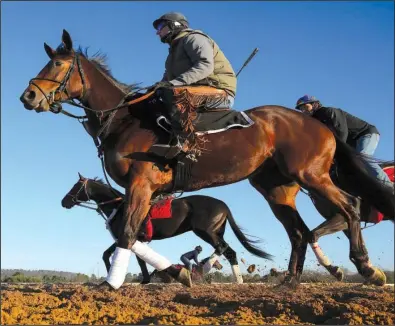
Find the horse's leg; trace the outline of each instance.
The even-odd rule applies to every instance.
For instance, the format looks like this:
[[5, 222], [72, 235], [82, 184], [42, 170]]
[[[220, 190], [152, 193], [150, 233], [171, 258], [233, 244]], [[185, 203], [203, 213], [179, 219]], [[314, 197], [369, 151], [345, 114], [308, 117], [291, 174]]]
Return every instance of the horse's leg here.
[[169, 260], [155, 252], [145, 244], [136, 240], [138, 231], [144, 219], [148, 214], [150, 206], [150, 200], [154, 190], [154, 185], [159, 172], [155, 172], [152, 168], [152, 164], [144, 162], [142, 163], [136, 163], [131, 167], [129, 185], [126, 189], [125, 200], [125, 209], [121, 225], [121, 231], [118, 237], [118, 246], [115, 251], [113, 263], [107, 277], [106, 282], [116, 289], [121, 286], [125, 278], [130, 256], [132, 251], [142, 259], [159, 271], [164, 271], [184, 285], [191, 287], [192, 285], [189, 271], [184, 268], [180, 270], [173, 266]]
[[[221, 235], [221, 238], [216, 231], [212, 228], [206, 230], [194, 228], [193, 232], [199, 237], [203, 240], [211, 245], [215, 250], [214, 252], [203, 266], [203, 272], [204, 274], [209, 272], [213, 265], [218, 259], [222, 255], [223, 255], [229, 246]], [[238, 283], [242, 283], [242, 278], [240, 272], [236, 277]], [[232, 269], [233, 273], [235, 271]]]
[[250, 178], [249, 180], [253, 187], [263, 195], [268, 202], [277, 219], [282, 223], [290, 239], [292, 249], [288, 269], [289, 273], [285, 279], [285, 283], [294, 288], [299, 282], [303, 269], [309, 235], [310, 231], [301, 218], [297, 210], [295, 201], [296, 195], [300, 188], [297, 184], [293, 182], [288, 178], [281, 174], [277, 168], [274, 167], [270, 169], [263, 169], [262, 172]]
[[198, 199], [199, 200], [194, 202], [190, 200], [189, 203], [192, 208], [190, 216], [192, 231], [199, 237], [206, 242], [213, 246], [215, 250], [203, 266], [203, 273], [208, 273], [211, 269], [213, 265], [224, 252], [228, 248], [228, 244], [224, 241], [223, 236], [225, 229], [228, 211], [227, 206], [222, 203], [220, 205], [218, 200], [210, 200], [210, 201]]
[[136, 255], [137, 260], [142, 272], [143, 278], [141, 284], [149, 284], [150, 282], [150, 275], [148, 271], [147, 266], [144, 260], [143, 260]]
[[107, 272], [108, 273], [110, 269], [111, 265], [110, 260], [111, 255], [113, 254], [117, 246], [117, 244], [115, 241], [110, 247], [103, 252], [102, 258], [104, 262]]
[[236, 252], [229, 246], [228, 247], [224, 252], [223, 254], [229, 262], [231, 266], [232, 271], [235, 281], [240, 284], [244, 282], [243, 281], [238, 263], [237, 256]]
[[[233, 272], [234, 281], [239, 284], [243, 283], [242, 273], [241, 275], [240, 269], [238, 264], [236, 252], [230, 247], [224, 239], [224, 235], [226, 227], [227, 217], [228, 219], [229, 212], [227, 207], [223, 207], [226, 209], [223, 213], [223, 222], [220, 228], [218, 228], [217, 232], [217, 236], [220, 240], [220, 244], [221, 243], [225, 244], [220, 250], [222, 250], [224, 255], [229, 262], [231, 266], [232, 274]], [[226, 248], [225, 247], [227, 248], [223, 251], [223, 249], [222, 248]]]
[[[359, 273], [371, 282], [378, 285], [385, 285], [385, 274], [378, 269], [372, 266], [369, 260], [368, 253], [364, 243], [361, 231], [359, 216], [355, 207], [355, 199], [351, 196], [334, 185], [329, 175], [328, 171], [325, 171], [323, 164], [312, 160], [308, 165], [305, 161], [305, 168], [296, 172], [297, 166], [293, 166], [292, 169], [296, 173], [291, 173], [299, 184], [310, 191], [313, 195], [317, 194], [324, 197], [339, 209], [341, 215], [345, 217], [348, 224], [348, 228], [350, 232], [350, 259], [355, 265]], [[321, 169], [317, 169], [317, 166], [321, 167]]]
[[318, 243], [319, 238], [323, 236], [341, 231], [348, 228], [348, 225], [346, 221], [345, 217], [338, 213], [338, 209], [334, 206], [327, 200], [319, 196], [314, 196], [310, 195], [313, 203], [318, 212], [327, 220], [311, 231], [311, 240], [310, 238], [309, 243], [319, 263], [333, 276], [339, 281], [342, 281], [344, 277], [344, 273], [340, 267], [332, 264], [329, 258], [327, 257], [319, 246]]

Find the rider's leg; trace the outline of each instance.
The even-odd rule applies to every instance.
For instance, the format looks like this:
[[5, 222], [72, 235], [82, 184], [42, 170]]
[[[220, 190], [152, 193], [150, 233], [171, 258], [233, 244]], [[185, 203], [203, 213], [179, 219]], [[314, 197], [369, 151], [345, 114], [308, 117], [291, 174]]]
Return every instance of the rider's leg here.
[[[357, 139], [356, 144], [356, 150], [361, 153], [373, 156], [378, 144], [380, 136], [376, 132], [371, 134], [367, 134]], [[367, 162], [367, 166], [371, 174], [386, 184], [393, 189], [393, 184], [389, 179], [387, 175], [380, 166], [376, 163], [369, 160]]]
[[217, 101], [218, 102], [208, 103], [206, 104], [206, 108], [211, 109], [224, 109], [228, 108], [230, 109], [233, 107], [234, 103], [234, 97], [228, 95], [225, 99]]
[[191, 264], [190, 260], [183, 256], [182, 255], [180, 259], [187, 269], [191, 272], [192, 272], [192, 262]]
[[173, 136], [171, 140], [170, 145], [174, 150], [169, 151], [166, 156], [168, 158], [172, 158], [181, 152], [184, 146], [186, 140], [188, 136], [188, 134], [184, 129], [182, 125], [181, 118], [181, 113], [175, 102], [174, 96], [174, 92], [172, 88], [164, 88], [160, 90], [160, 97], [167, 111], [167, 115], [170, 119], [171, 129]]
[[[201, 96], [205, 98], [202, 102], [201, 106], [210, 109], [224, 109], [231, 108], [234, 102], [234, 98], [226, 93], [224, 90], [220, 90], [213, 87], [209, 87], [192, 87], [187, 90], [183, 87], [182, 91], [171, 88], [166, 88], [160, 89], [160, 97], [166, 108], [168, 117], [170, 118], [171, 127], [174, 136], [171, 141], [170, 145], [174, 150], [169, 151], [166, 157], [169, 158], [173, 158], [182, 151], [188, 151], [186, 144], [186, 141], [191, 134], [192, 131], [183, 125], [187, 119], [187, 112], [181, 112], [180, 108], [184, 106], [189, 107], [189, 105], [197, 107], [201, 105], [195, 100]], [[181, 101], [190, 101], [192, 103], [181, 103], [179, 98], [175, 99], [180, 95], [175, 95], [175, 93], [181, 94], [183, 91], [188, 92], [190, 92], [187, 98]], [[188, 99], [189, 95], [191, 99]]]

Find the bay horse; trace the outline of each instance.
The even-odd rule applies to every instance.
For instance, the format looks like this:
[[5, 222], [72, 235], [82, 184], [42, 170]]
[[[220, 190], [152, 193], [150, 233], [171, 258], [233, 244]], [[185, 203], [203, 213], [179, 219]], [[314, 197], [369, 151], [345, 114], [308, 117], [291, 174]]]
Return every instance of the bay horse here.
[[[255, 123], [246, 129], [233, 128], [220, 133], [206, 135], [206, 150], [190, 168], [189, 177], [182, 190], [187, 192], [230, 184], [248, 179], [251, 184], [268, 202], [277, 219], [284, 225], [293, 246], [288, 268], [289, 274], [285, 283], [293, 286], [298, 284], [303, 268], [307, 246], [311, 233], [296, 210], [295, 197], [301, 187], [330, 201], [346, 219], [350, 236], [350, 257], [361, 275], [378, 285], [385, 282], [384, 273], [370, 263], [367, 250], [363, 242], [359, 217], [353, 205], [355, 198], [333, 184], [329, 172], [333, 161], [348, 174], [348, 184], [356, 194], [385, 215], [392, 217], [395, 211], [395, 200], [391, 190], [367, 173], [362, 156], [336, 137], [328, 128], [318, 121], [299, 112], [278, 105], [266, 105], [243, 111]], [[116, 183], [125, 189], [126, 201], [117, 252], [132, 248], [136, 240], [138, 231], [150, 208], [151, 198], [164, 193], [172, 193], [176, 176], [173, 162], [151, 156], [147, 153], [154, 144], [163, 144], [169, 141], [168, 134], [156, 124], [153, 114], [163, 109], [161, 101], [148, 93], [114, 111], [109, 111], [123, 102], [129, 89], [118, 82], [98, 60], [90, 59], [80, 50], [74, 50], [72, 40], [68, 32], [63, 30], [61, 45], [55, 50], [44, 42], [44, 48], [50, 60], [23, 92], [20, 99], [26, 109], [38, 112], [62, 112], [61, 103], [79, 99], [86, 114], [91, 135], [100, 141], [100, 148], [104, 154], [105, 170]], [[111, 286], [107, 283], [103, 287]]]
[[[244, 248], [253, 255], [262, 258], [266, 258], [266, 254], [254, 245], [255, 241], [247, 238], [236, 223], [228, 206], [222, 201], [212, 197], [201, 195], [194, 195], [171, 200], [171, 218], [154, 218], [150, 219], [153, 231], [149, 241], [168, 239], [190, 231], [215, 248], [215, 254], [222, 255], [215, 247], [219, 242], [224, 256], [230, 263], [234, 277], [237, 283], [243, 282], [240, 272], [236, 253], [224, 239], [224, 235], [227, 221]], [[107, 218], [106, 223], [116, 241], [103, 253], [103, 260], [108, 273], [110, 269], [110, 258], [116, 249], [117, 243], [116, 235], [120, 233], [124, 201], [124, 195], [116, 189], [112, 189], [99, 179], [88, 179], [79, 174], [79, 178], [61, 201], [63, 207], [69, 209], [76, 205], [85, 206], [80, 204], [93, 200], [102, 216]], [[142, 271], [144, 284], [149, 283], [150, 278], [145, 261], [135, 255]], [[147, 241], [145, 229], [141, 228], [137, 235], [137, 240], [143, 242]], [[215, 264], [216, 258], [209, 262], [209, 269]]]

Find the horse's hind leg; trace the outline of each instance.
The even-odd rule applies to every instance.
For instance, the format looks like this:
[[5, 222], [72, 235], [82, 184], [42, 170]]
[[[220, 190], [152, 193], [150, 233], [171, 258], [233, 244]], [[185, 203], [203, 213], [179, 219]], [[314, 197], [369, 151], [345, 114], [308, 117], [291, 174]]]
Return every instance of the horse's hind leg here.
[[281, 174], [277, 168], [273, 167], [272, 169], [265, 169], [260, 173], [249, 179], [254, 188], [262, 194], [268, 202], [277, 219], [282, 223], [291, 241], [291, 254], [288, 269], [289, 273], [284, 282], [288, 285], [294, 287], [299, 283], [303, 269], [306, 253], [308, 240], [310, 231], [300, 216], [296, 208], [295, 197], [300, 188], [296, 183], [294, 183], [288, 178]]
[[[231, 251], [233, 251], [226, 242], [223, 238], [223, 231], [221, 235], [221, 230], [214, 231], [216, 230], [213, 228], [207, 229], [209, 230], [195, 229], [192, 231], [203, 240], [213, 246], [215, 250], [203, 267], [203, 273], [208, 273], [211, 269], [213, 265], [218, 259], [222, 255], [226, 253], [230, 255]], [[233, 273], [235, 277], [237, 283], [243, 283], [242, 277], [239, 268], [238, 270], [237, 259], [236, 261], [236, 265], [231, 264]], [[234, 257], [236, 258], [236, 254], [234, 252]], [[225, 257], [229, 260], [227, 256]]]
[[372, 266], [369, 260], [368, 253], [364, 243], [361, 231], [359, 215], [352, 203], [355, 203], [355, 199], [350, 195], [335, 186], [332, 181], [328, 172], [323, 169], [320, 170], [316, 168], [323, 165], [316, 162], [309, 162], [310, 164], [305, 163], [305, 169], [294, 174], [296, 181], [302, 186], [310, 191], [313, 195], [317, 194], [325, 198], [338, 208], [338, 212], [345, 217], [349, 227], [350, 235], [350, 259], [355, 265], [359, 273], [371, 282], [377, 285], [381, 285], [385, 284], [385, 274], [378, 269]]
[[332, 205], [329, 201], [321, 197], [315, 196], [310, 195], [313, 203], [318, 212], [327, 220], [311, 231], [311, 240], [310, 238], [309, 243], [319, 263], [333, 276], [339, 281], [342, 281], [344, 277], [344, 273], [340, 267], [332, 264], [330, 260], [324, 253], [319, 246], [318, 243], [319, 238], [326, 235], [331, 234], [347, 229], [348, 227], [345, 217], [338, 213], [338, 209]]
[[232, 271], [235, 281], [240, 284], [243, 283], [243, 279], [241, 275], [240, 269], [238, 264], [237, 255], [235, 251], [234, 251], [229, 245], [223, 254], [229, 262], [231, 266]]
[[344, 217], [340, 214], [335, 214], [334, 216], [328, 219], [317, 227], [311, 231], [311, 238], [309, 243], [319, 263], [333, 276], [339, 281], [342, 281], [344, 277], [344, 273], [340, 267], [332, 264], [330, 260], [323, 252], [320, 247], [318, 243], [318, 239], [322, 236], [335, 233], [342, 230], [347, 229], [348, 225]]

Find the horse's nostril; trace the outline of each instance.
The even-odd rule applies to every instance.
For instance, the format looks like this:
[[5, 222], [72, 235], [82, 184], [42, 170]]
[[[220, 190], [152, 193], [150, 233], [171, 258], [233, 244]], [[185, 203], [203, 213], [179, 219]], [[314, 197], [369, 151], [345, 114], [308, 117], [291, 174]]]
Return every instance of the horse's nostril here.
[[34, 100], [36, 96], [36, 93], [34, 91], [30, 91], [25, 94], [26, 99], [30, 100]]

